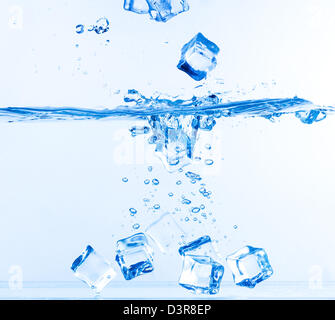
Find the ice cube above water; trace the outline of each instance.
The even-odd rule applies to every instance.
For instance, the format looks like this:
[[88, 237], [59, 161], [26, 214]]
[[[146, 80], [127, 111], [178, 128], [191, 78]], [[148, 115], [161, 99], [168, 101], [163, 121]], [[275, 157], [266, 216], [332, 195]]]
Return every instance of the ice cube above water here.
[[207, 74], [216, 67], [217, 62], [216, 57], [220, 50], [218, 46], [214, 43], [208, 40], [205, 36], [199, 33], [190, 41], [183, 46], [182, 51], [181, 58], [177, 67], [181, 70], [185, 72], [196, 81], [199, 81], [206, 78]]
[[273, 274], [273, 270], [269, 262], [268, 257], [266, 253], [263, 249], [259, 248], [255, 248], [250, 246], [246, 246], [236, 252], [232, 254], [227, 257], [227, 261], [228, 265], [232, 271], [234, 280], [237, 285], [252, 288], [256, 287], [256, 284], [269, 278]]
[[152, 19], [153, 19], [160, 22], [165, 22], [172, 18], [173, 17], [181, 13], [189, 10], [189, 6], [187, 0], [147, 0], [147, 2], [149, 6], [149, 13]]
[[179, 280], [179, 284], [183, 287], [189, 290], [193, 291], [198, 294], [215, 294], [219, 292], [220, 286], [224, 272], [224, 267], [220, 264], [216, 262], [211, 258], [207, 256], [189, 255], [183, 256], [183, 269]]
[[116, 273], [109, 262], [99, 255], [89, 244], [82, 253], [72, 264], [71, 268], [74, 272], [76, 277], [77, 277], [86, 283], [97, 293], [101, 292], [102, 289], [115, 277]]
[[120, 267], [124, 277], [126, 280], [130, 280], [134, 278], [143, 274], [151, 272], [154, 270], [153, 263], [152, 248], [149, 246], [147, 238], [144, 233], [137, 233], [127, 238], [117, 241], [116, 260]]
[[124, 8], [125, 10], [134, 12], [140, 14], [145, 14], [149, 12], [149, 8], [148, 4], [146, 0], [124, 0]]
[[178, 242], [182, 241], [182, 236], [185, 236], [185, 233], [177, 223], [173, 217], [171, 213], [164, 214], [157, 220], [147, 227], [146, 232], [154, 241], [161, 251], [164, 253], [177, 251], [176, 246], [177, 248]]

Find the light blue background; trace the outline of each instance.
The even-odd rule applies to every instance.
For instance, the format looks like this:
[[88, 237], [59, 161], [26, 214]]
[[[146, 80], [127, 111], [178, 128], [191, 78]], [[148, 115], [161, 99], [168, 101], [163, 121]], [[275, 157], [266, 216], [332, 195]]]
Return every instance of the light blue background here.
[[[0, 106], [38, 106], [115, 107], [121, 100], [121, 95], [115, 95], [115, 91], [135, 88], [148, 94], [157, 91], [175, 93], [184, 88], [188, 93], [197, 83], [176, 68], [182, 45], [200, 31], [222, 48], [217, 67], [209, 80], [223, 78], [227, 89], [248, 89], [263, 82], [271, 84], [269, 89], [258, 89], [252, 96], [298, 96], [322, 105], [334, 104], [333, 83], [335, 48], [335, 5], [333, 1], [287, 0], [276, 1], [264, 0], [214, 1], [190, 0], [191, 10], [164, 24], [155, 23], [147, 17], [123, 11], [122, 1], [111, 0], [87, 1], [14, 1], [2, 0], [0, 6], [1, 59], [0, 64]], [[68, 267], [88, 242], [112, 261], [116, 239], [130, 234], [133, 221], [140, 222], [144, 228], [154, 217], [143, 212], [136, 221], [129, 218], [128, 207], [141, 207], [142, 199], [149, 192], [143, 188], [143, 180], [148, 177], [146, 166], [154, 164], [153, 177], [158, 177], [161, 182], [156, 200], [161, 202], [163, 210], [175, 207], [166, 200], [168, 192], [188, 192], [189, 186], [181, 191], [175, 191], [177, 178], [166, 172], [143, 137], [131, 138], [127, 130], [135, 121], [0, 123], [0, 226], [0, 281], [8, 281], [10, 265], [22, 266], [24, 281], [73, 281], [73, 275]], [[215, 226], [194, 225], [190, 228], [194, 235], [202, 235], [204, 230], [220, 240], [222, 257], [246, 244], [264, 247], [268, 252], [276, 273], [269, 281], [309, 281], [313, 275], [313, 266], [321, 266], [323, 281], [335, 281], [335, 259], [330, 249], [334, 246], [334, 184], [335, 178], [334, 117], [308, 127], [290, 116], [279, 122], [273, 123], [263, 119], [229, 119], [218, 123], [212, 135], [203, 133], [198, 145], [201, 150], [207, 139], [213, 146], [214, 168], [192, 167], [204, 176], [215, 195], [215, 203], [211, 205], [217, 220]], [[170, 256], [162, 257], [155, 273], [134, 281], [174, 281], [180, 270], [180, 259], [172, 266]], [[111, 22], [111, 31], [101, 36], [94, 33], [75, 34], [75, 26], [80, 23], [88, 25], [105, 15]], [[15, 28], [9, 23], [12, 5], [22, 6], [23, 28]], [[128, 185], [121, 182], [122, 176], [130, 178]], [[232, 280], [228, 270], [224, 280]]]

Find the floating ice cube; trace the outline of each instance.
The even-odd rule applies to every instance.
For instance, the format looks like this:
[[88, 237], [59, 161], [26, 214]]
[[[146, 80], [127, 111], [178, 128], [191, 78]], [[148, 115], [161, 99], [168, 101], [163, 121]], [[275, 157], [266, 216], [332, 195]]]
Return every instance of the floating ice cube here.
[[185, 233], [175, 220], [171, 213], [164, 214], [157, 220], [147, 227], [146, 232], [153, 240], [162, 252], [165, 253], [175, 250], [178, 244], [182, 239], [183, 236], [185, 236]]
[[98, 293], [113, 279], [116, 274], [112, 267], [110, 263], [101, 256], [89, 245], [88, 245], [82, 253], [72, 264], [71, 268], [74, 272], [76, 277], [77, 277], [89, 285], [93, 289]]
[[196, 255], [209, 256], [215, 259], [218, 259], [218, 254], [216, 249], [212, 242], [211, 238], [208, 236], [203, 236], [179, 248], [179, 254], [183, 256], [188, 255]]
[[130, 280], [140, 275], [154, 271], [153, 265], [152, 248], [148, 245], [148, 241], [146, 237], [143, 233], [137, 233], [127, 238], [117, 241], [116, 260], [120, 267], [125, 279]]
[[224, 267], [220, 264], [216, 262], [211, 258], [207, 256], [189, 255], [185, 255], [183, 263], [183, 269], [179, 280], [179, 284], [186, 289], [191, 290], [198, 294], [215, 294], [219, 292], [220, 286], [224, 272]]
[[183, 46], [181, 58], [177, 67], [181, 70], [185, 72], [191, 77], [195, 80], [199, 81], [205, 78], [209, 72], [215, 68], [217, 63], [216, 57], [219, 52], [219, 47], [214, 43], [210, 41], [199, 32], [192, 40]]
[[254, 288], [256, 284], [268, 278], [273, 274], [273, 270], [269, 262], [268, 257], [266, 253], [263, 249], [259, 248], [255, 248], [250, 246], [246, 246], [236, 252], [232, 254], [227, 257], [227, 262], [229, 266], [232, 271], [234, 280], [237, 285], [252, 288]]
[[149, 12], [149, 8], [148, 4], [146, 0], [124, 0], [124, 8], [125, 10], [134, 12], [140, 14], [145, 14]]
[[149, 13], [152, 19], [153, 19], [160, 22], [165, 22], [172, 18], [173, 17], [183, 12], [185, 12], [189, 10], [189, 6], [187, 0], [147, 0], [147, 2], [149, 6]]

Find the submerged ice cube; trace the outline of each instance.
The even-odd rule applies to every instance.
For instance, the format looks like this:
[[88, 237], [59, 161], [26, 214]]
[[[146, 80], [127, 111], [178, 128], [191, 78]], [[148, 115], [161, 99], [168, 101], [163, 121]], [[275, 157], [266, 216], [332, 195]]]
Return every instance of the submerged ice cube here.
[[182, 51], [181, 58], [177, 67], [181, 70], [185, 72], [196, 81], [200, 81], [206, 77], [208, 72], [209, 72], [215, 68], [217, 63], [216, 57], [220, 50], [218, 46], [214, 43], [208, 40], [205, 36], [199, 33], [190, 41], [183, 46]]
[[206, 236], [201, 237], [179, 248], [179, 254], [183, 256], [188, 255], [196, 255], [209, 256], [216, 259], [218, 258], [217, 250], [215, 248], [210, 237], [206, 235]]
[[71, 268], [74, 272], [76, 277], [77, 277], [86, 283], [94, 290], [98, 293], [113, 279], [116, 274], [110, 263], [106, 260], [100, 255], [89, 245], [88, 245], [82, 253], [72, 264]]
[[164, 214], [157, 220], [147, 227], [146, 233], [156, 244], [163, 253], [166, 253], [170, 251], [173, 251], [181, 240], [185, 233], [182, 229], [177, 223], [173, 217], [171, 213]]
[[266, 253], [263, 249], [259, 248], [255, 248], [250, 246], [246, 246], [236, 252], [232, 254], [227, 257], [227, 262], [229, 266], [232, 271], [234, 280], [237, 285], [252, 288], [254, 288], [256, 284], [269, 278], [273, 274], [273, 270], [269, 262], [268, 257]]
[[153, 19], [160, 22], [165, 22], [172, 18], [173, 17], [181, 13], [189, 10], [189, 6], [187, 0], [147, 0], [147, 2], [149, 6], [149, 13], [152, 19]]
[[196, 143], [198, 127], [197, 126], [197, 122], [193, 115], [189, 116], [175, 116], [167, 114], [163, 116], [151, 116], [149, 120], [153, 135], [150, 142], [156, 144], [156, 150], [166, 168], [170, 172], [174, 172], [186, 165], [188, 165], [193, 157], [195, 144]]
[[145, 14], [149, 12], [149, 8], [148, 4], [146, 0], [124, 0], [124, 8], [125, 10], [134, 12], [140, 14]]
[[134, 278], [143, 274], [154, 271], [153, 264], [152, 250], [148, 243], [147, 237], [142, 233], [138, 233], [131, 236], [121, 240], [117, 241], [116, 260], [120, 267], [124, 277], [126, 280], [130, 280]]
[[183, 269], [179, 281], [179, 285], [198, 294], [215, 294], [219, 292], [220, 286], [224, 272], [224, 267], [220, 264], [216, 262], [211, 258], [207, 256], [189, 255], [185, 255], [183, 263]]

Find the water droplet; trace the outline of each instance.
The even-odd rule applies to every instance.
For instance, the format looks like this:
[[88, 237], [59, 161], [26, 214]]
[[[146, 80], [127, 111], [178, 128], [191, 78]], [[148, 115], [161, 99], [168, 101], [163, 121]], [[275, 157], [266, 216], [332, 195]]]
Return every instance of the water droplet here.
[[200, 210], [201, 209], [197, 207], [193, 207], [195, 208], [192, 208], [192, 212], [194, 213], [198, 213]]
[[84, 25], [80, 24], [76, 26], [76, 33], [78, 34], [82, 34], [84, 31]]
[[204, 210], [205, 209], [205, 205], [201, 204], [200, 207], [201, 210]]
[[140, 224], [137, 223], [132, 226], [134, 230], [136, 230], [140, 228]]
[[152, 172], [153, 168], [152, 166], [149, 166], [148, 169], [149, 172]]
[[189, 172], [185, 173], [185, 176], [191, 179], [191, 180], [195, 180], [200, 181], [202, 179], [199, 174], [198, 174], [188, 171]]
[[152, 182], [154, 185], [158, 185], [159, 184], [159, 180], [157, 179], [153, 179]]
[[211, 159], [206, 159], [205, 162], [205, 164], [209, 166], [212, 165], [213, 165], [214, 161]]
[[137, 126], [133, 126], [129, 131], [130, 131], [132, 136], [135, 137], [138, 135], [147, 134], [149, 133], [150, 129], [149, 127], [145, 126], [140, 126], [142, 127]]
[[146, 185], [150, 183], [150, 180], [149, 179], [145, 179], [144, 181], [144, 185], [145, 183]]
[[175, 183], [178, 185], [181, 185], [182, 182], [179, 180]]
[[189, 219], [188, 217], [185, 217], [185, 220], [186, 222], [190, 220]]
[[235, 225], [232, 227], [236, 230], [238, 227], [239, 226]]
[[96, 25], [94, 26], [94, 30], [97, 34], [101, 34], [107, 32], [109, 29], [109, 22], [107, 18], [103, 17], [96, 21]]
[[126, 183], [127, 181], [128, 183], [128, 178], [127, 177], [123, 177], [122, 180], [122, 181]]
[[135, 208], [130, 208], [129, 210], [131, 215], [133, 216], [134, 215], [138, 212], [137, 211]]
[[152, 207], [155, 207], [153, 208], [157, 210], [160, 209], [160, 205], [158, 204], [156, 204]]
[[212, 148], [210, 144], [206, 144], [205, 147], [206, 149], [211, 150]]
[[188, 204], [187, 205], [191, 204], [191, 201], [187, 199], [183, 199], [182, 203], [184, 204]]
[[167, 196], [172, 197], [173, 195], [173, 193], [171, 192], [167, 194], [169, 195]]

